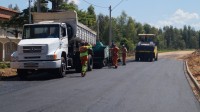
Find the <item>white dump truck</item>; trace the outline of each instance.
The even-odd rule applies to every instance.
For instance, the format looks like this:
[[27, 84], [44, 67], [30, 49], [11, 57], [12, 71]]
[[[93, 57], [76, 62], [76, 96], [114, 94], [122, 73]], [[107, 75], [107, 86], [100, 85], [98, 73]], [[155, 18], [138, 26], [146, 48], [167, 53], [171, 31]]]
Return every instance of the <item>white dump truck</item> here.
[[[66, 70], [70, 69], [74, 69], [77, 71], [81, 71], [81, 64], [79, 54], [80, 56], [79, 47], [81, 42], [83, 41], [93, 45], [97, 44], [96, 43], [96, 33], [84, 25], [78, 22], [77, 13], [74, 11], [66, 11], [64, 12], [59, 12], [37, 13], [32, 13], [33, 17], [33, 24], [25, 24], [23, 28], [22, 40], [18, 43], [18, 47], [16, 52], [11, 55], [11, 68], [17, 69], [17, 73], [20, 78], [25, 78], [28, 74], [40, 71], [44, 71], [53, 73], [59, 77], [64, 77]], [[89, 55], [88, 66], [88, 70], [92, 70], [92, 55]]]

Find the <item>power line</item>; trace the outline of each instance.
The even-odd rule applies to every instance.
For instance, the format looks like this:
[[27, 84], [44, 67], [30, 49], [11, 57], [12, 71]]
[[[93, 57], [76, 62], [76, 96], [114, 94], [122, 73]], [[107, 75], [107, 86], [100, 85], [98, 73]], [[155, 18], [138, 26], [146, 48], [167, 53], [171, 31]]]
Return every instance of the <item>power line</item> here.
[[96, 7], [103, 8], [108, 8], [110, 7], [106, 7], [93, 4], [85, 0], [82, 0], [85, 2]]
[[121, 0], [118, 4], [113, 7], [112, 10], [113, 10], [121, 4], [124, 0]]

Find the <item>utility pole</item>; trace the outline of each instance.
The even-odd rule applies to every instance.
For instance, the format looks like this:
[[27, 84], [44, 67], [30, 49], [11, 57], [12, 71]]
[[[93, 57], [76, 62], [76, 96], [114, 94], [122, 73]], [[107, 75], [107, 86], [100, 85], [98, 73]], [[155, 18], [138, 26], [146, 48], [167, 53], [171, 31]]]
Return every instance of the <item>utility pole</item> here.
[[112, 34], [112, 21], [111, 14], [112, 8], [111, 10], [111, 6], [110, 4], [109, 10], [110, 14], [109, 27], [109, 44], [111, 47]]
[[41, 0], [37, 0], [37, 12], [41, 12], [41, 7], [40, 9], [41, 5]]
[[99, 34], [99, 17], [97, 20], [97, 40], [100, 41]]
[[31, 4], [32, 0], [29, 0], [29, 25], [31, 22]]

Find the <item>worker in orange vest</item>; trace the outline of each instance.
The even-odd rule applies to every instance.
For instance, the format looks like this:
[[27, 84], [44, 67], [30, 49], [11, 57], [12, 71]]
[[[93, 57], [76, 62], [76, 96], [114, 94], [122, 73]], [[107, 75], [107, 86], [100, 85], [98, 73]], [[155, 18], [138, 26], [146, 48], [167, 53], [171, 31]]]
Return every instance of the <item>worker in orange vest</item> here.
[[82, 68], [81, 75], [83, 78], [86, 74], [87, 69], [88, 55], [88, 49], [92, 48], [92, 45], [88, 44], [84, 42], [83, 43], [82, 41], [81, 46], [79, 49], [80, 53], [80, 57]]
[[115, 43], [112, 49], [111, 47], [112, 56], [112, 60], [113, 64], [115, 67], [116, 69], [118, 66], [118, 57], [119, 49], [116, 45]]
[[127, 49], [124, 44], [123, 46], [122, 44], [122, 50], [121, 48], [122, 52], [122, 57], [123, 65], [126, 65], [126, 59], [127, 53]]

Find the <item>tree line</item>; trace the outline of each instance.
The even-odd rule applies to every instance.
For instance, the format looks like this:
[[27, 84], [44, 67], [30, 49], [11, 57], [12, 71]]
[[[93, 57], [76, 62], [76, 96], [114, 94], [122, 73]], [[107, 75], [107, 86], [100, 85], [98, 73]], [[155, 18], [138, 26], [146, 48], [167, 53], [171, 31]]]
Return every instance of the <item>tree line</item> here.
[[[151, 33], [156, 34], [156, 38], [154, 38], [155, 43], [157, 44], [159, 49], [171, 49], [175, 50], [181, 49], [179, 50], [188, 49], [195, 49], [199, 48], [200, 44], [200, 31], [196, 31], [195, 29], [190, 26], [186, 26], [186, 25], [182, 28], [176, 28], [172, 26], [165, 26], [162, 28], [157, 28], [148, 24], [147, 23], [143, 24], [134, 20], [132, 17], [127, 15], [125, 11], [121, 11], [123, 12], [117, 17], [112, 17], [112, 41], [119, 45], [125, 44], [130, 52], [131, 51], [132, 51], [137, 44], [139, 40], [138, 34], [143, 33]], [[42, 12], [46, 12], [49, 10], [74, 10], [76, 11], [78, 15], [79, 21], [94, 30], [97, 31], [97, 26], [99, 26], [99, 40], [103, 42], [104, 44], [108, 45], [109, 41], [109, 16], [107, 15], [102, 14], [96, 15], [95, 13], [95, 9], [96, 8], [91, 5], [88, 7], [86, 11], [84, 10], [79, 10], [78, 7], [73, 1], [69, 3], [65, 2], [62, 1], [64, 0], [47, 0], [52, 3], [52, 8], [48, 10], [47, 4], [43, 3], [41, 6], [41, 10]], [[28, 22], [28, 12], [29, 8], [25, 9], [21, 12], [13, 17], [10, 21], [6, 22], [0, 22], [1, 27], [9, 27], [22, 28], [23, 24], [29, 23]], [[37, 10], [37, 5], [36, 7], [37, 2], [35, 2], [33, 7], [31, 7], [31, 12], [36, 12]], [[14, 8], [18, 10], [17, 6]], [[96, 24], [98, 23], [99, 25]]]

